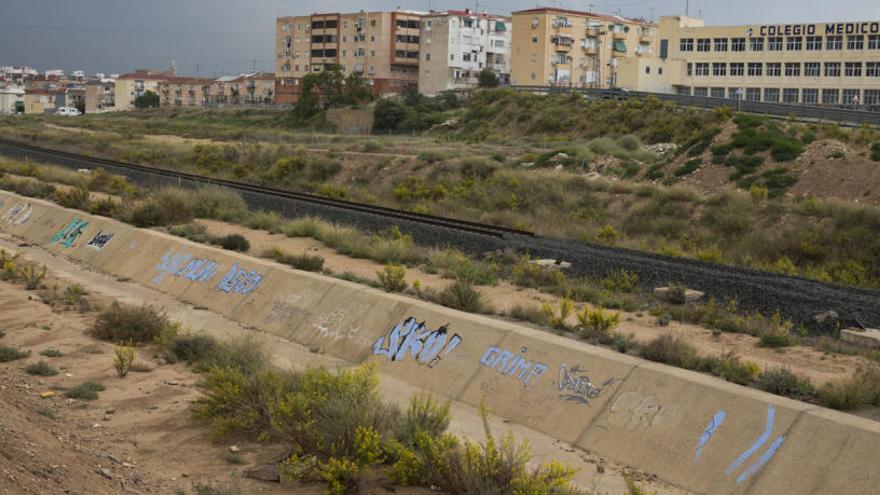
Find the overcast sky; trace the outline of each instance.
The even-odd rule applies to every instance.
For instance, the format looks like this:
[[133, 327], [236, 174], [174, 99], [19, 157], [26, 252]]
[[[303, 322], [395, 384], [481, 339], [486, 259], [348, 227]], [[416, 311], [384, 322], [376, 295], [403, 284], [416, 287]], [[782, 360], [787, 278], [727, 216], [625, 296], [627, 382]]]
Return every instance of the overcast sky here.
[[[30, 65], [41, 69], [84, 70], [88, 72], [123, 72], [138, 68], [166, 68], [174, 59], [181, 74], [216, 75], [250, 71], [255, 65], [258, 70], [273, 70], [274, 19], [279, 16], [341, 11], [407, 9], [419, 10], [475, 7], [474, 2], [446, 0], [214, 0], [2, 0], [0, 19], [0, 65]], [[691, 15], [703, 14], [709, 24], [718, 25], [880, 20], [880, 1], [876, 0], [690, 0]], [[649, 18], [684, 13], [686, 0], [592, 0], [596, 11]], [[544, 5], [583, 10], [591, 3], [587, 0], [550, 0], [539, 2], [532, 0], [479, 0], [479, 9], [498, 13]]]

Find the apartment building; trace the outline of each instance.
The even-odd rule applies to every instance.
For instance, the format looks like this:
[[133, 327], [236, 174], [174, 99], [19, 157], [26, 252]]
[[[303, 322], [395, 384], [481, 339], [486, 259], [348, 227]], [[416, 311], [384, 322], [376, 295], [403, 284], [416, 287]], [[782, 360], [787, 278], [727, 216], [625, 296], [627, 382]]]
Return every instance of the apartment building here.
[[25, 90], [18, 86], [4, 86], [0, 85], [0, 115], [16, 114], [24, 111], [24, 104]]
[[660, 48], [657, 62], [672, 65], [666, 72], [666, 91], [689, 95], [736, 98], [756, 101], [830, 105], [880, 105], [880, 22], [864, 22], [707, 27], [702, 19], [679, 16], [661, 17], [659, 29]]
[[423, 16], [421, 20], [421, 38], [418, 85], [420, 93], [430, 96], [448, 90], [473, 88], [478, 86], [479, 73], [485, 69], [492, 70], [503, 83], [509, 82], [510, 73], [510, 57], [512, 30], [511, 18], [475, 13], [468, 10], [460, 11], [451, 10], [443, 12], [432, 12]]
[[516, 11], [512, 15], [511, 85], [556, 85], [604, 88], [618, 86], [618, 69], [622, 61], [654, 57], [657, 24], [648, 21], [572, 10], [546, 7]]
[[171, 71], [156, 71], [141, 69], [134, 72], [121, 75], [116, 81], [114, 98], [115, 102], [115, 109], [122, 111], [135, 109], [135, 100], [144, 94], [148, 91], [152, 91], [161, 97], [161, 93], [160, 88], [163, 81], [175, 78], [177, 76]]
[[276, 85], [275, 92], [277, 104], [287, 104], [297, 101], [301, 88], [302, 79], [307, 74], [320, 72], [338, 64], [346, 74], [355, 73], [361, 74], [372, 86], [375, 94], [399, 93], [404, 87], [418, 85], [420, 41], [420, 13], [396, 10], [389, 12], [364, 12], [344, 14], [315, 14], [308, 16], [283, 17], [276, 19], [276, 62], [275, 71]]
[[101, 113], [115, 110], [115, 80], [103, 78], [90, 81], [85, 84], [85, 112], [88, 114]]
[[210, 93], [210, 89], [215, 81], [211, 79], [188, 77], [170, 77], [159, 82], [158, 93], [160, 97], [160, 106], [189, 107], [200, 107], [204, 106]]

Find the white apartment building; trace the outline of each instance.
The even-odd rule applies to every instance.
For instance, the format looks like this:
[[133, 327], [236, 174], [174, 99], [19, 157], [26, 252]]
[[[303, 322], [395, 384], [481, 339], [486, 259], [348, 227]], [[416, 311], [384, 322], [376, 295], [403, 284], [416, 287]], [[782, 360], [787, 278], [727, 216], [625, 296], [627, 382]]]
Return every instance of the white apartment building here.
[[480, 72], [486, 69], [492, 70], [503, 83], [509, 81], [512, 27], [510, 18], [468, 11], [450, 11], [432, 12], [421, 17], [421, 39], [418, 86], [421, 93], [430, 96], [449, 90], [473, 88], [477, 86]]

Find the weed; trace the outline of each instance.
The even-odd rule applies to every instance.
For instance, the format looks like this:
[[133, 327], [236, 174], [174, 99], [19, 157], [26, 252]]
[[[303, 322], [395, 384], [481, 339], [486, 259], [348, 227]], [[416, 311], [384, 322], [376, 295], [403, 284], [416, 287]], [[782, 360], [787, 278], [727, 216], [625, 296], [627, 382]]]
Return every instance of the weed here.
[[30, 351], [21, 351], [12, 347], [0, 345], [0, 363], [3, 363], [27, 357], [30, 355]]
[[73, 388], [67, 390], [64, 395], [69, 398], [83, 400], [89, 400], [89, 401], [98, 399], [98, 392], [106, 390], [105, 386], [99, 383], [92, 381], [87, 381]]
[[217, 244], [223, 248], [229, 250], [241, 252], [247, 252], [250, 248], [250, 243], [245, 237], [239, 234], [230, 234], [214, 240], [216, 244]]
[[388, 264], [383, 267], [383, 270], [377, 272], [377, 276], [383, 289], [389, 292], [401, 292], [406, 289], [407, 285], [405, 279], [406, 271], [404, 267], [398, 265]]
[[304, 253], [300, 255], [289, 255], [277, 248], [272, 248], [264, 253], [263, 256], [274, 260], [280, 263], [286, 264], [303, 271], [318, 272], [322, 270], [325, 261], [323, 257], [316, 255], [311, 255]]
[[445, 287], [435, 298], [437, 303], [451, 308], [473, 313], [477, 313], [483, 310], [482, 294], [469, 283], [465, 281], [457, 281]]
[[674, 171], [674, 176], [678, 177], [682, 177], [693, 173], [699, 169], [702, 165], [702, 160], [698, 158], [695, 158], [688, 161], [683, 165]]
[[767, 392], [796, 399], [802, 399], [814, 396], [816, 392], [816, 389], [808, 378], [801, 378], [795, 374], [788, 368], [782, 367], [765, 371], [761, 374], [757, 386]]
[[680, 337], [670, 334], [665, 334], [651, 341], [640, 349], [641, 356], [646, 359], [688, 369], [694, 369], [698, 367], [700, 359], [696, 349]]
[[26, 365], [25, 370], [28, 374], [42, 376], [54, 376], [60, 373], [46, 362], [42, 360], [38, 362], [27, 366]]
[[165, 314], [151, 305], [134, 306], [115, 302], [99, 314], [90, 332], [92, 336], [98, 339], [113, 342], [130, 342], [135, 343], [152, 342], [160, 335], [162, 331], [172, 325]]
[[533, 305], [528, 306], [516, 305], [509, 312], [510, 317], [518, 320], [527, 321], [540, 326], [548, 325], [546, 314], [541, 307]]
[[55, 419], [56, 416], [54, 411], [50, 408], [41, 406], [41, 407], [36, 407], [35, 412], [40, 415], [50, 419]]
[[632, 292], [637, 286], [639, 279], [638, 274], [622, 269], [609, 272], [600, 282], [600, 285], [608, 291], [613, 293], [616, 292]]
[[113, 366], [120, 378], [124, 378], [130, 371], [136, 357], [136, 351], [134, 347], [129, 345], [122, 344], [114, 346], [114, 353]]
[[39, 269], [34, 265], [26, 265], [28, 266], [21, 267], [19, 271], [19, 276], [25, 283], [26, 290], [35, 290], [40, 288], [44, 285], [42, 283], [47, 273], [47, 269], [45, 265], [42, 265]]
[[620, 313], [611, 313], [599, 308], [592, 309], [586, 306], [577, 316], [580, 328], [585, 337], [590, 338], [594, 338], [603, 341], [608, 340], [611, 335], [612, 330], [621, 322]]
[[167, 361], [173, 363], [179, 361], [183, 361], [190, 364], [207, 359], [211, 355], [219, 349], [220, 345], [216, 339], [208, 335], [200, 334], [185, 334], [172, 336], [168, 341], [160, 345], [165, 351], [165, 356]]
[[554, 309], [552, 304], [548, 302], [542, 303], [541, 310], [544, 316], [544, 319], [551, 328], [562, 331], [567, 329], [567, 321], [574, 309], [574, 302], [568, 298], [559, 299], [558, 312]]
[[818, 390], [818, 398], [821, 404], [827, 407], [840, 410], [855, 410], [867, 406], [880, 406], [880, 368], [873, 366], [861, 369], [848, 379], [836, 382], [827, 383]]

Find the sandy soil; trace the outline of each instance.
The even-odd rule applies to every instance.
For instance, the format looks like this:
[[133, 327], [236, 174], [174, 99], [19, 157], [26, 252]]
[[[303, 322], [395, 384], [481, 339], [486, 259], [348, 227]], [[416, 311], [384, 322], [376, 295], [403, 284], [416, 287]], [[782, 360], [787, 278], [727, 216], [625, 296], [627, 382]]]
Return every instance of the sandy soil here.
[[[256, 481], [242, 476], [245, 468], [267, 462], [285, 449], [281, 445], [257, 444], [237, 437], [214, 441], [208, 428], [191, 419], [191, 403], [198, 395], [198, 376], [182, 365], [162, 365], [147, 348], [139, 350], [138, 360], [152, 370], [119, 379], [112, 368], [112, 345], [95, 341], [84, 334], [95, 314], [55, 313], [31, 292], [0, 281], [0, 326], [6, 333], [0, 343], [32, 351], [31, 357], [0, 365], [0, 494], [31, 494], [192, 493], [196, 483], [239, 487], [245, 493], [323, 493], [322, 486], [286, 486]], [[74, 282], [86, 287], [93, 305], [105, 305], [114, 300], [159, 305], [189, 330], [209, 332], [223, 339], [248, 333], [273, 351], [273, 365], [292, 369], [320, 365], [335, 367], [348, 364], [313, 352], [295, 344], [241, 325], [217, 314], [188, 306], [165, 294], [91, 270], [36, 247], [21, 247], [5, 234], [0, 236], [0, 248], [23, 252], [26, 258], [48, 265], [50, 276], [45, 283], [62, 287]], [[494, 432], [512, 431], [520, 438], [528, 438], [536, 463], [555, 459], [579, 469], [576, 484], [599, 493], [625, 493], [624, 471], [641, 481], [650, 493], [677, 494], [685, 492], [662, 483], [649, 474], [634, 471], [498, 417], [489, 418]], [[481, 439], [481, 422], [476, 408], [453, 402], [451, 433]], [[60, 395], [42, 399], [39, 394], [79, 384], [86, 380], [96, 380], [108, 386], [96, 402], [72, 401]], [[380, 392], [390, 400], [406, 403], [419, 390], [383, 376]], [[48, 378], [27, 376], [22, 367], [40, 359], [47, 360], [62, 373]], [[383, 480], [376, 478], [362, 486], [362, 494], [388, 493]], [[239, 446], [244, 465], [230, 463], [227, 459], [230, 445]], [[37, 353], [52, 346], [65, 354], [58, 358], [44, 358]], [[430, 490], [393, 488], [396, 494], [423, 494]], [[100, 473], [101, 469], [108, 469], [111, 480]]]
[[[786, 367], [799, 374], [810, 377], [817, 384], [849, 377], [866, 360], [857, 356], [826, 354], [810, 347], [799, 346], [778, 350], [757, 347], [758, 339], [749, 335], [725, 333], [718, 337], [713, 336], [711, 331], [703, 327], [672, 322], [668, 327], [657, 326], [655, 318], [644, 314], [623, 313], [618, 331], [633, 335], [636, 341], [644, 343], [666, 333], [677, 333], [694, 345], [702, 354], [717, 355], [732, 351], [745, 360], [757, 363], [762, 369]], [[347, 257], [311, 238], [289, 238], [282, 234], [272, 234], [222, 222], [207, 220], [199, 220], [210, 232], [220, 235], [239, 233], [245, 236], [251, 243], [251, 255], [259, 255], [274, 246], [289, 254], [307, 253], [322, 256], [325, 260], [325, 267], [334, 273], [350, 272], [367, 279], [377, 280], [376, 273], [382, 266], [372, 261]], [[498, 313], [505, 313], [515, 306], [539, 305], [545, 301], [556, 303], [557, 299], [536, 290], [518, 288], [507, 282], [501, 282], [497, 287], [480, 287], [485, 300]], [[435, 274], [429, 274], [417, 268], [408, 268], [407, 281], [419, 280], [422, 287], [440, 290], [451, 282]], [[577, 324], [573, 316], [569, 323]]]

